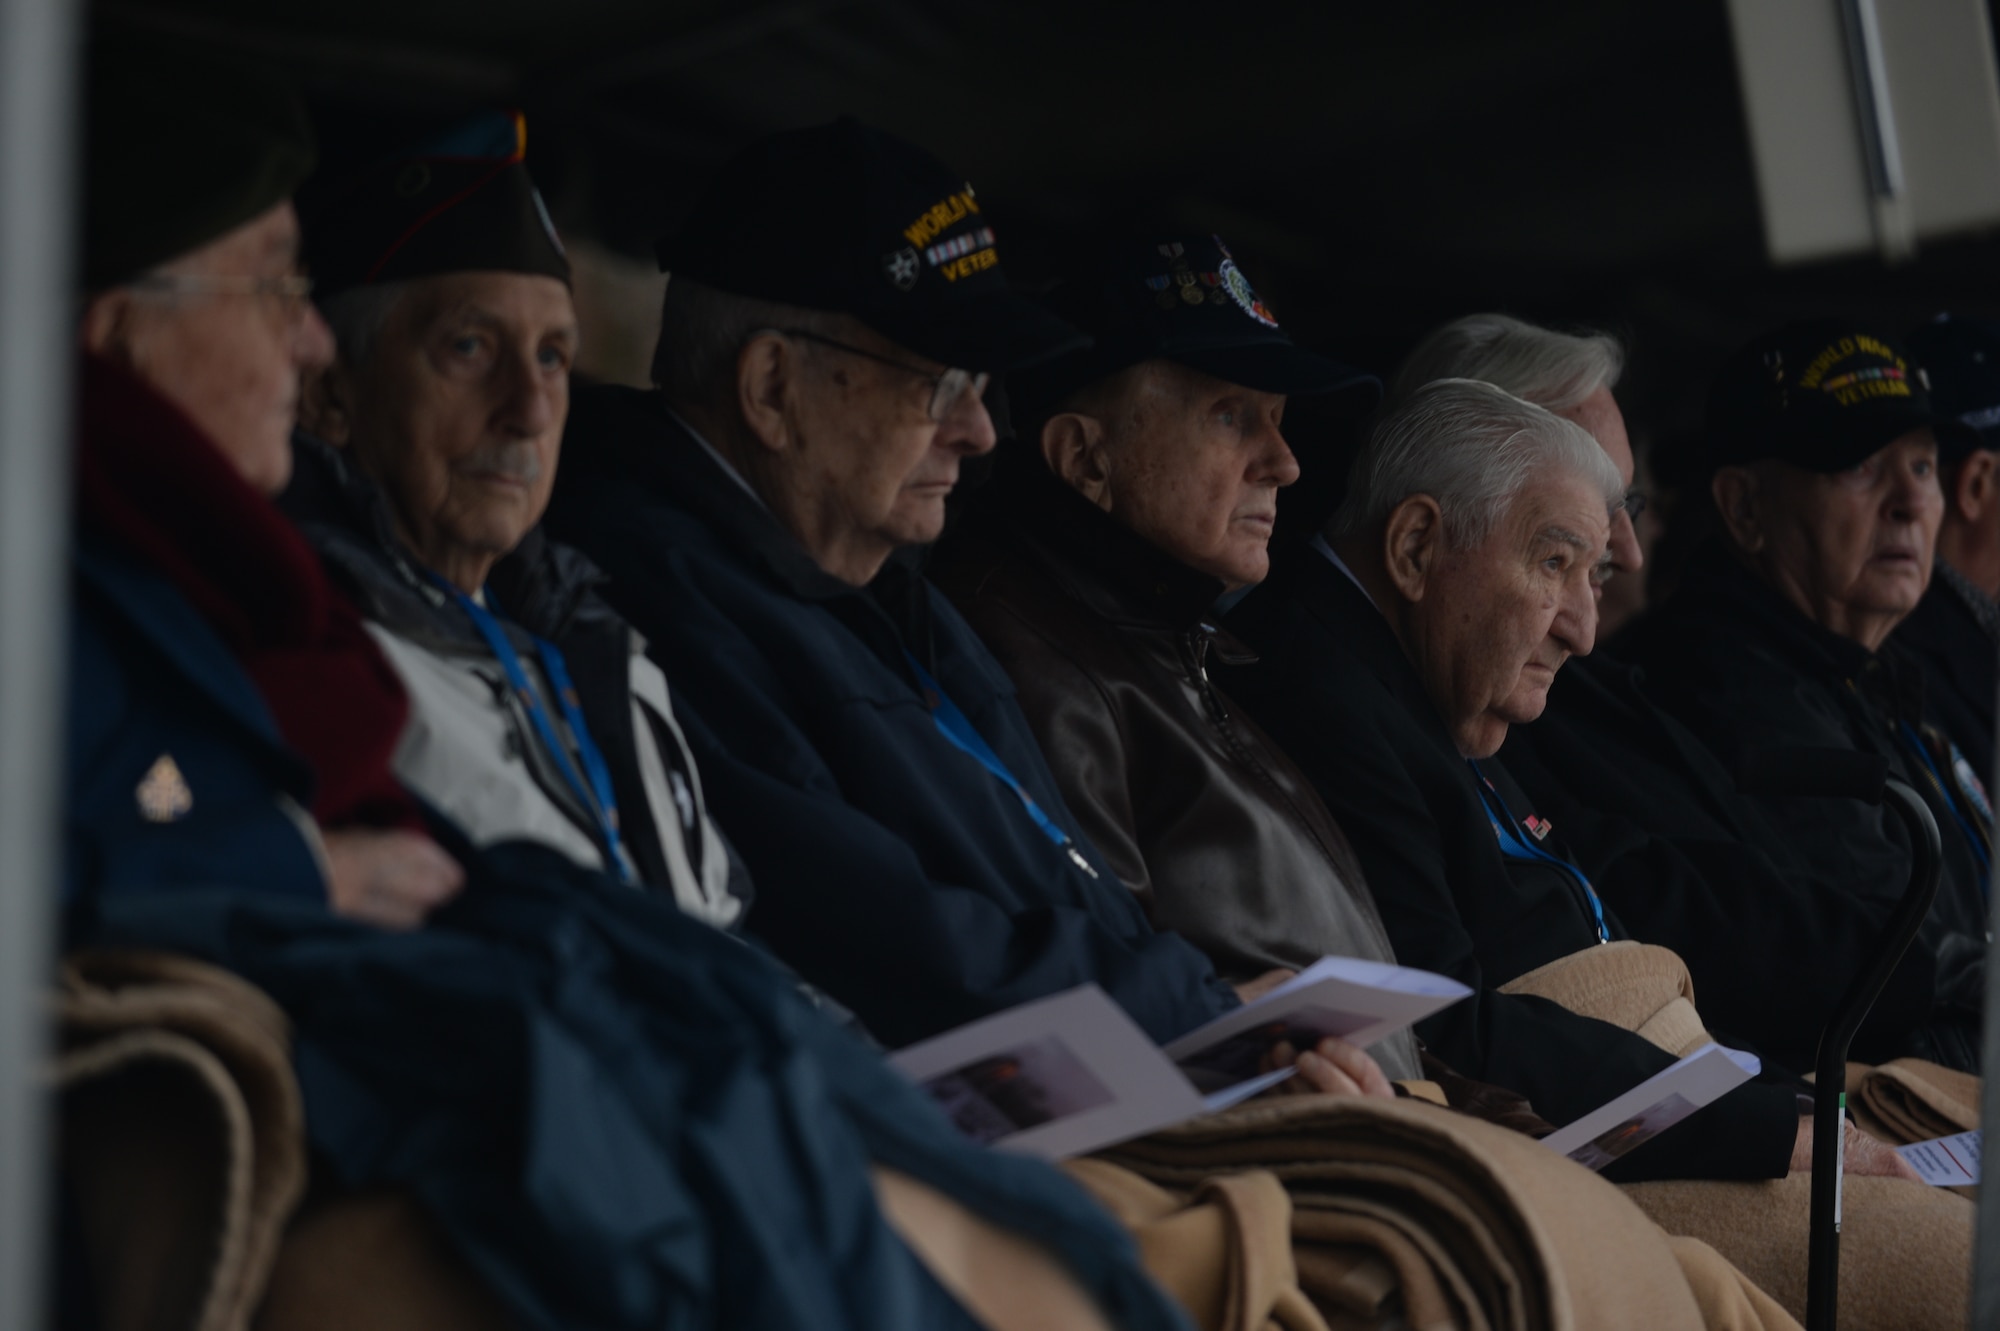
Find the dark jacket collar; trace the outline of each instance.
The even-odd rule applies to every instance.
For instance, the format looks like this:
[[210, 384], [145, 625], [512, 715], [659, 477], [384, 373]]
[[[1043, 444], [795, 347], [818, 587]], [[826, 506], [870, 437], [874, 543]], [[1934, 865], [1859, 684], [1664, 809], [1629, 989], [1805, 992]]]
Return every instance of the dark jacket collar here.
[[[468, 618], [421, 568], [396, 535], [387, 496], [377, 484], [350, 465], [344, 452], [301, 432], [294, 435], [295, 476], [279, 503], [306, 535], [332, 573], [353, 595], [367, 616], [390, 630], [427, 646], [484, 655], [487, 647]], [[555, 641], [565, 636], [579, 613], [595, 607], [594, 589], [604, 581], [603, 575], [578, 551], [547, 539], [538, 526], [489, 572], [488, 587], [502, 616], [537, 636]]]
[[1037, 458], [1021, 454], [1005, 461], [977, 500], [971, 518], [1019, 542], [1067, 592], [1094, 613], [1119, 626], [1184, 632], [1194, 630], [1209, 618], [1225, 586], [1220, 580], [1187, 566], [1121, 524], [1052, 474]]

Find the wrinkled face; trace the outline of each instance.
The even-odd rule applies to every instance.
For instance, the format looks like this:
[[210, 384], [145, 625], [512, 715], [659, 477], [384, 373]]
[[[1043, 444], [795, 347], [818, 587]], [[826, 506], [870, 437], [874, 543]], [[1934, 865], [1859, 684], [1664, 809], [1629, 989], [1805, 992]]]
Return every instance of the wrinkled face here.
[[[94, 351], [122, 360], [142, 379], [186, 413], [254, 488], [271, 495], [283, 489], [291, 473], [290, 435], [298, 411], [301, 373], [332, 361], [331, 333], [305, 297], [270, 293], [153, 291], [122, 287], [96, 299], [85, 316], [86, 343]], [[296, 274], [300, 231], [292, 205], [283, 203], [209, 244], [158, 268], [168, 277], [282, 278]], [[100, 308], [109, 312], [102, 321], [94, 317]]]
[[[1616, 467], [1622, 482], [1629, 489], [1633, 482], [1636, 464], [1622, 413], [1609, 389], [1600, 388], [1576, 406], [1559, 414], [1584, 428], [1599, 444]], [[1631, 517], [1621, 508], [1612, 513], [1609, 545], [1611, 570], [1619, 574], [1635, 574], [1643, 567], [1644, 557]]]
[[348, 444], [359, 467], [384, 486], [402, 537], [427, 565], [451, 578], [461, 568], [480, 570], [513, 549], [540, 518], [551, 494], [568, 402], [568, 377], [578, 341], [570, 291], [554, 277], [478, 271], [416, 280], [390, 310], [365, 365], [348, 370]]
[[1183, 563], [1219, 579], [1232, 588], [1261, 582], [1270, 570], [1267, 549], [1275, 521], [1278, 489], [1296, 482], [1301, 470], [1279, 429], [1287, 400], [1282, 396], [1247, 389], [1169, 362], [1150, 362], [1105, 409], [1107, 480], [1103, 502], [1111, 516]]
[[832, 536], [834, 544], [871, 546], [883, 550], [935, 541], [944, 529], [946, 498], [957, 483], [962, 460], [992, 450], [998, 439], [982, 399], [968, 391], [941, 422], [928, 419], [933, 376], [947, 369], [851, 322], [835, 334], [840, 341], [911, 367], [907, 370], [820, 344], [796, 340], [805, 368], [792, 414], [787, 487], [811, 497], [815, 531]]
[[1408, 647], [1462, 754], [1483, 758], [1498, 750], [1510, 724], [1526, 724], [1540, 715], [1556, 672], [1570, 655], [1586, 655], [1593, 647], [1597, 616], [1593, 584], [1606, 554], [1610, 525], [1602, 492], [1579, 477], [1561, 476], [1530, 481], [1483, 543], [1461, 550], [1446, 548], [1424, 582], [1423, 598], [1410, 608]]
[[1937, 446], [1930, 430], [1922, 429], [1901, 437], [1854, 468], [1827, 476], [1777, 462], [1762, 467], [1756, 505], [1764, 547], [1752, 556], [1772, 582], [1820, 625], [1873, 647], [1876, 625], [1882, 635], [1917, 606], [1927, 587], [1944, 504], [1937, 473]]

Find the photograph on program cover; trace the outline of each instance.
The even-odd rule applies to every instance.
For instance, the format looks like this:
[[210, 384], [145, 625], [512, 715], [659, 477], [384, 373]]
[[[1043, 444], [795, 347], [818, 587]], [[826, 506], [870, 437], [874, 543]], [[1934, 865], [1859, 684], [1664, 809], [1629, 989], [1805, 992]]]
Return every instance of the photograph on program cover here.
[[1026, 1130], [1111, 1103], [1115, 1097], [1058, 1035], [1049, 1035], [973, 1061], [922, 1082], [924, 1088], [960, 1130], [981, 1143], [989, 1144]]

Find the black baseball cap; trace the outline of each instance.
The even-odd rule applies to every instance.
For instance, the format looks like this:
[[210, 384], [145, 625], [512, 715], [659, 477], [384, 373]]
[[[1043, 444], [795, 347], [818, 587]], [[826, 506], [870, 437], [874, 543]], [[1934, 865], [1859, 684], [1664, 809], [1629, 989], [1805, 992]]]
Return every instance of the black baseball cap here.
[[1931, 406], [1941, 414], [1950, 416], [1977, 432], [1977, 442], [1955, 438], [1956, 447], [1941, 440], [1941, 448], [1947, 461], [1956, 461], [1975, 448], [2000, 450], [2000, 321], [1941, 314], [1911, 333], [1907, 341], [1910, 353], [1929, 378]]
[[1714, 379], [1708, 401], [1706, 429], [1710, 468], [1774, 458], [1815, 472], [1832, 473], [1853, 467], [1907, 433], [1929, 427], [1935, 432], [1942, 452], [1977, 442], [1975, 431], [1933, 408], [1925, 375], [1896, 344], [1838, 318], [1800, 320], [1752, 340], [1729, 357]]
[[1382, 394], [1379, 380], [1363, 371], [1298, 348], [1286, 335], [1218, 235], [1140, 238], [1104, 247], [1050, 293], [1045, 302], [1051, 310], [1092, 337], [1094, 343], [1009, 378], [1009, 390], [1026, 416], [1046, 412], [1074, 391], [1139, 363], [1162, 358], [1247, 388], [1290, 396], [1352, 392], [1360, 410], [1372, 405]]
[[568, 284], [572, 278], [565, 251], [526, 167], [526, 125], [521, 113], [494, 111], [475, 116], [432, 139], [374, 163], [310, 210], [304, 220], [306, 257], [319, 295], [330, 295], [349, 288], [457, 272], [492, 271], [548, 276]]
[[656, 242], [661, 269], [726, 292], [852, 316], [886, 338], [935, 362], [971, 370], [1003, 373], [1085, 344], [1078, 331], [1010, 288], [1000, 266], [996, 235], [971, 185], [928, 153], [890, 134], [845, 118], [830, 124], [772, 135], [749, 146], [724, 165], [681, 228]]

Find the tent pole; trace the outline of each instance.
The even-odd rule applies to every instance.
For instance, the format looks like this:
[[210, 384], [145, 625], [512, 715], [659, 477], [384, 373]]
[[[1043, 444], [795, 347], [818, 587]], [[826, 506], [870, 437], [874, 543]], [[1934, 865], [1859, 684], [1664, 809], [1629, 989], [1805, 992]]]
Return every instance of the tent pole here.
[[69, 387], [72, 367], [71, 238], [75, 231], [73, 130], [81, 6], [73, 0], [0, 0], [0, 1331], [44, 1325], [43, 1278], [49, 1230], [47, 1116], [40, 1071], [45, 1062], [47, 978], [51, 972], [58, 873], [57, 830], [64, 769], [61, 731], [65, 630]]

